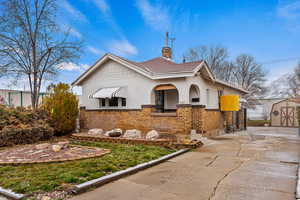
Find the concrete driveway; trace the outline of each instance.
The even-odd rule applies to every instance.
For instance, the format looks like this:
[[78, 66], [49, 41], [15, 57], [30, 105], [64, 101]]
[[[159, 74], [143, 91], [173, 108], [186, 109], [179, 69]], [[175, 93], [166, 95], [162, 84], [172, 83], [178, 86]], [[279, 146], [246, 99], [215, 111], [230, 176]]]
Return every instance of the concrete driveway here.
[[92, 191], [73, 197], [72, 200], [153, 200], [253, 200], [264, 200], [268, 199], [273, 200], [294, 200], [295, 198], [297, 168], [300, 155], [300, 142], [296, 134], [297, 130], [289, 128], [249, 128], [247, 133], [221, 136], [214, 139], [205, 141], [206, 145], [195, 152], [190, 152], [170, 160], [162, 164], [103, 186]]

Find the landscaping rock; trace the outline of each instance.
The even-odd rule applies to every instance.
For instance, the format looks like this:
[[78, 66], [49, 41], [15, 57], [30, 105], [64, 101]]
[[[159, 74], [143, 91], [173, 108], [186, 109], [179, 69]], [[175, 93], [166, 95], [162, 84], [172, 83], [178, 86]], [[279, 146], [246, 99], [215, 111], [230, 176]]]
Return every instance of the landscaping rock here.
[[103, 130], [101, 129], [96, 128], [94, 129], [90, 129], [88, 132], [88, 134], [95, 135], [99, 135], [103, 134]]
[[41, 144], [35, 145], [35, 148], [39, 150], [45, 149], [51, 146], [50, 145], [49, 143], [43, 143]]
[[60, 141], [62, 142], [58, 142], [57, 145], [61, 146], [62, 149], [68, 148], [70, 142], [68, 141]]
[[131, 129], [133, 130], [126, 130], [126, 131], [123, 137], [128, 138], [134, 139], [138, 139], [142, 138], [141, 133], [141, 131], [136, 129]]
[[48, 196], [44, 196], [40, 199], [43, 200], [50, 200], [52, 199]]
[[118, 132], [111, 132], [110, 134], [109, 132], [109, 137], [119, 137], [123, 134], [122, 133]]
[[146, 139], [149, 140], [154, 140], [159, 138], [159, 134], [156, 130], [153, 130], [149, 131], [146, 135]]
[[118, 129], [114, 129], [106, 132], [104, 135], [108, 137], [120, 137], [122, 134], [122, 129], [116, 128]]
[[52, 149], [54, 152], [58, 152], [63, 148], [59, 145], [52, 145]]

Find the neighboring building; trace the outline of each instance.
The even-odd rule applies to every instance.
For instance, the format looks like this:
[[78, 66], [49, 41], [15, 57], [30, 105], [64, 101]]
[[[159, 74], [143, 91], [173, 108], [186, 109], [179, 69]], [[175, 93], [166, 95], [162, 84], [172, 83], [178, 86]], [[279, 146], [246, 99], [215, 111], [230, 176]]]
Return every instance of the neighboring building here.
[[286, 99], [273, 104], [271, 112], [271, 124], [272, 126], [291, 127], [299, 127], [298, 118], [298, 109], [300, 109], [300, 98], [289, 98], [291, 99]]
[[243, 89], [216, 79], [213, 75], [204, 61], [180, 63], [176, 63], [171, 60], [171, 48], [166, 45], [162, 50], [162, 56], [142, 62], [134, 62], [112, 54], [106, 54], [71, 84], [74, 86], [82, 86], [82, 96], [80, 99], [80, 104], [85, 107], [80, 110], [81, 128], [85, 129], [94, 128], [100, 128], [107, 130], [115, 128], [130, 129], [139, 129], [143, 131], [147, 131], [154, 129], [163, 132], [167, 132], [177, 134], [188, 134], [193, 129], [203, 133], [222, 130], [225, 123], [230, 126], [233, 120], [235, 128], [245, 128], [244, 110], [235, 113], [233, 117], [230, 113], [224, 113], [219, 110], [219, 96], [233, 94], [242, 96], [248, 92]]
[[[31, 106], [31, 93], [28, 91], [15, 90], [5, 89], [0, 89], [0, 95], [1, 103], [9, 106], [18, 107], [26, 107]], [[45, 93], [40, 93], [40, 98], [39, 100], [41, 104], [43, 100], [43, 98], [45, 95]]]
[[248, 108], [247, 113], [247, 118], [250, 120], [270, 120], [271, 112], [273, 104], [278, 102], [284, 100], [284, 98], [267, 98], [263, 99], [255, 99], [256, 105], [252, 108]]

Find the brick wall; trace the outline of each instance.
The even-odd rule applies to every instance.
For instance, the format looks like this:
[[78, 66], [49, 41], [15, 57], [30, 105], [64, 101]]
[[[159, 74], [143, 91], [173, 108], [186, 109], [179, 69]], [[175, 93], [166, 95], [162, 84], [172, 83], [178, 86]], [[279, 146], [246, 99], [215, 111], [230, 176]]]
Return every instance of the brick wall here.
[[80, 114], [80, 121], [81, 129], [101, 128], [106, 131], [116, 128], [120, 128], [123, 130], [134, 129], [138, 129], [143, 132], [147, 132], [153, 129], [162, 132], [168, 132], [174, 134], [189, 134], [192, 124], [191, 118], [192, 108], [190, 105], [178, 105], [178, 110], [177, 108], [176, 114], [172, 113], [153, 113], [153, 107], [149, 106], [146, 106], [141, 109], [133, 110], [89, 110], [81, 109]]
[[204, 130], [209, 131], [223, 129], [224, 119], [224, 117], [221, 111], [217, 110], [215, 110], [205, 109], [203, 116], [204, 126]]
[[199, 133], [208, 133], [213, 132], [213, 134], [218, 134], [219, 130], [223, 130], [224, 126], [224, 119], [231, 125], [232, 114], [228, 112], [223, 113], [218, 110], [213, 110], [207, 109], [203, 106], [194, 106], [187, 104], [178, 104], [176, 113], [155, 113], [152, 105], [143, 106], [142, 109], [128, 110], [90, 110], [80, 109], [80, 125], [81, 129], [101, 128], [106, 131], [116, 128], [121, 128], [122, 130], [135, 129], [141, 130], [144, 133], [154, 129], [160, 132], [165, 132], [173, 134], [190, 134], [191, 129], [195, 129]]

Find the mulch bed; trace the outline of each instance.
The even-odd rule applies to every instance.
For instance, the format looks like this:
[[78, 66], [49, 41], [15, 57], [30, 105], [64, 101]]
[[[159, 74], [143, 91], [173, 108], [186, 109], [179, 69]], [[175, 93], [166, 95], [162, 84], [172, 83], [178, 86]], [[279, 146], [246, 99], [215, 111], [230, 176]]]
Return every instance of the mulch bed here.
[[57, 152], [52, 149], [52, 145], [58, 145], [56, 144], [45, 143], [41, 145], [27, 145], [16, 147], [9, 148], [2, 151], [0, 151], [0, 165], [11, 164], [17, 165], [18, 164], [27, 164], [40, 163], [59, 162], [75, 160], [97, 157], [110, 153], [110, 150], [95, 147], [91, 147], [75, 145], [71, 145], [69, 144], [63, 147]]

